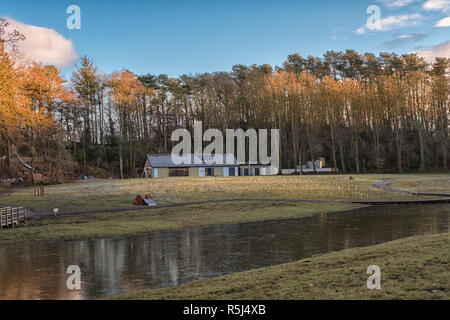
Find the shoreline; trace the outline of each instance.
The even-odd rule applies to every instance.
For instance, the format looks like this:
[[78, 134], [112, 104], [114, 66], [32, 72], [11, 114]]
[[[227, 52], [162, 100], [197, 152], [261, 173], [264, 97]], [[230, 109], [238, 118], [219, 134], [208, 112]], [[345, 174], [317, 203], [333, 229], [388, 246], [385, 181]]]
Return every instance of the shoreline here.
[[[450, 242], [450, 232], [415, 236], [364, 247], [358, 247], [317, 255], [293, 262], [224, 275], [219, 277], [184, 283], [178, 286], [133, 292], [104, 298], [104, 300], [265, 300], [280, 299], [284, 300], [347, 299], [369, 300], [376, 299], [416, 299], [418, 295], [426, 293], [426, 297], [420, 299], [450, 299], [450, 290], [448, 260], [450, 256], [448, 249]], [[374, 263], [382, 269], [382, 289], [371, 291], [366, 289], [366, 267]], [[434, 259], [433, 271], [418, 272], [430, 259]], [[413, 279], [403, 276], [402, 273], [417, 275]], [[410, 291], [411, 286], [419, 287], [414, 293]], [[271, 287], [271, 293], [263, 289]]]
[[[290, 217], [258, 220], [213, 224], [208, 224], [189, 227], [160, 230], [150, 232], [123, 234], [125, 235], [106, 237], [92, 237], [73, 239], [43, 240], [5, 240], [1, 240], [1, 233], [0, 236], [0, 244], [7, 245], [27, 244], [32, 242], [45, 243], [49, 243], [47, 244], [62, 242], [89, 241], [131, 238], [136, 237], [149, 236], [161, 233], [177, 232], [189, 230], [196, 230], [214, 227], [229, 226], [238, 226], [262, 223], [271, 223], [291, 221], [296, 221], [311, 218], [316, 215], [323, 214], [344, 214], [367, 207], [372, 207], [369, 205], [362, 205], [352, 208], [345, 208], [332, 211], [317, 212], [307, 215], [296, 217]], [[32, 229], [36, 227], [28, 227]], [[14, 230], [21, 230], [17, 228]]]

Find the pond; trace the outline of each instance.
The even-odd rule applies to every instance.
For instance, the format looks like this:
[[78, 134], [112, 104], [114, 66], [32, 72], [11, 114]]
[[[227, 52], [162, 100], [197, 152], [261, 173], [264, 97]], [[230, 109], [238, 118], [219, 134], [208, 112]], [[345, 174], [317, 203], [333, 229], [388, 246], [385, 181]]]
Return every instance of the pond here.
[[[367, 246], [416, 235], [450, 232], [450, 205], [439, 205], [368, 207], [344, 213], [325, 213], [302, 219], [241, 224], [192, 229], [123, 238], [53, 243], [30, 243], [22, 245], [2, 245], [0, 249], [0, 299], [95, 299], [140, 290], [174, 286], [187, 282], [268, 266], [294, 261], [320, 254], [349, 248]], [[66, 282], [69, 276], [66, 271], [71, 264], [81, 267], [81, 291], [71, 291], [67, 289]]]

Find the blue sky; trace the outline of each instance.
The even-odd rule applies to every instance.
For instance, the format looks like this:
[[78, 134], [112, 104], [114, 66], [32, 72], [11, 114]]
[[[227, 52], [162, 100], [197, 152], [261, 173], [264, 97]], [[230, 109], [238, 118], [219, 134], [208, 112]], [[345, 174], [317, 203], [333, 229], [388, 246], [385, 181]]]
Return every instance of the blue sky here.
[[[23, 24], [53, 29], [63, 37], [72, 41], [73, 49], [78, 57], [86, 54], [92, 58], [102, 71], [109, 72], [126, 68], [138, 74], [151, 73], [155, 74], [164, 73], [174, 77], [187, 73], [198, 73], [216, 71], [229, 71], [234, 64], [262, 64], [281, 65], [287, 55], [297, 52], [305, 57], [309, 55], [320, 56], [328, 50], [340, 51], [349, 48], [362, 52], [394, 51], [402, 53], [438, 47], [445, 54], [449, 53], [447, 46], [443, 47], [450, 38], [450, 28], [446, 27], [450, 13], [450, 0], [342, 0], [338, 1], [324, 0], [307, 1], [301, 0], [192, 0], [174, 1], [132, 0], [124, 1], [59, 0], [21, 1], [0, 0], [0, 15], [9, 17]], [[66, 26], [67, 17], [66, 8], [73, 3], [81, 8], [82, 30], [68, 30]], [[366, 12], [369, 5], [378, 5], [381, 10], [382, 27], [378, 30], [369, 30], [365, 25], [369, 16]], [[73, 68], [70, 62], [61, 67], [66, 74]]]

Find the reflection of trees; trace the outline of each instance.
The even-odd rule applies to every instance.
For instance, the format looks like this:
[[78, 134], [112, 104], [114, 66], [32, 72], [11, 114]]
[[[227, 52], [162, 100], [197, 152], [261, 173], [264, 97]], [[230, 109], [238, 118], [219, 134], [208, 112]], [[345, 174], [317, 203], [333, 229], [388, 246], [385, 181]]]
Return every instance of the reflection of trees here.
[[[224, 226], [161, 233], [147, 236], [89, 241], [79, 241], [47, 244], [35, 243], [19, 245], [8, 245], [0, 247], [0, 299], [67, 299], [90, 298], [143, 289], [173, 286], [183, 282], [297, 260], [317, 254], [357, 246], [365, 246], [418, 234], [425, 234], [450, 231], [450, 205], [428, 205], [404, 207], [373, 207], [344, 214], [317, 215], [311, 218], [297, 220]], [[74, 264], [82, 268], [82, 293], [67, 290], [66, 281], [68, 276], [65, 272], [68, 266]]]

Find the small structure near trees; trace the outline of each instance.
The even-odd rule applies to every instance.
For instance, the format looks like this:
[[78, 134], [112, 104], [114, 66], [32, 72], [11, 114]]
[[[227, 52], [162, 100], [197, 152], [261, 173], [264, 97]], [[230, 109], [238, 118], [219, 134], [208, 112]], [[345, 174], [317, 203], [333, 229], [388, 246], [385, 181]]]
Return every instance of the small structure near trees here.
[[133, 202], [134, 205], [138, 205], [142, 206], [144, 205], [153, 206], [157, 204], [152, 200], [152, 198], [150, 194], [149, 194], [147, 194], [144, 199], [141, 195], [137, 195]]

